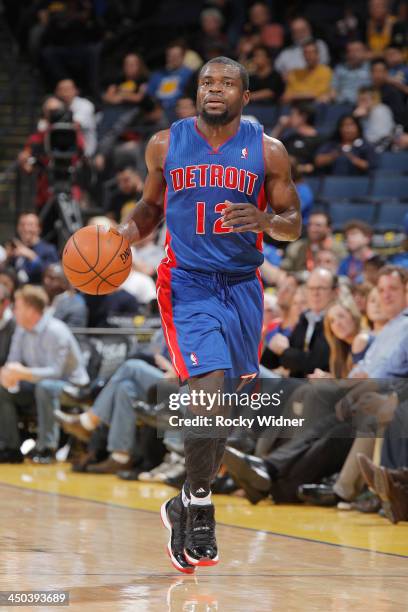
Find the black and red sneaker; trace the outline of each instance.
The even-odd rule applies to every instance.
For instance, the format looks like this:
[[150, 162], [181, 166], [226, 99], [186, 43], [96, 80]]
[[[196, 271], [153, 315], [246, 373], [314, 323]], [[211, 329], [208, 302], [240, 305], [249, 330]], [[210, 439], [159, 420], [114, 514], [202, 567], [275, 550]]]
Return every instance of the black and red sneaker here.
[[196, 505], [190, 504], [187, 509], [187, 521], [184, 552], [186, 560], [192, 565], [197, 566], [212, 566], [217, 564], [219, 559], [217, 545], [215, 535], [215, 526], [214, 507], [212, 504], [202, 505]]
[[192, 574], [195, 570], [194, 566], [187, 562], [184, 552], [184, 545], [187, 516], [187, 509], [182, 502], [181, 493], [161, 505], [161, 518], [164, 525], [170, 533], [170, 538], [167, 547], [167, 552], [174, 567], [179, 571], [186, 574]]

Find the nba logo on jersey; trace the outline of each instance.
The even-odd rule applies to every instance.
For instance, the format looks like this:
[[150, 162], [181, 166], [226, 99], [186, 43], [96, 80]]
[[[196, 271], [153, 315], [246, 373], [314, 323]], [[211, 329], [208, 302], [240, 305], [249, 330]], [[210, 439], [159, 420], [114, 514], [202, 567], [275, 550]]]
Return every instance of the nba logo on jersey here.
[[248, 158], [248, 150], [245, 146], [242, 150], [241, 154], [241, 158], [246, 159]]
[[194, 366], [198, 366], [198, 359], [195, 353], [193, 351], [190, 355], [190, 358]]

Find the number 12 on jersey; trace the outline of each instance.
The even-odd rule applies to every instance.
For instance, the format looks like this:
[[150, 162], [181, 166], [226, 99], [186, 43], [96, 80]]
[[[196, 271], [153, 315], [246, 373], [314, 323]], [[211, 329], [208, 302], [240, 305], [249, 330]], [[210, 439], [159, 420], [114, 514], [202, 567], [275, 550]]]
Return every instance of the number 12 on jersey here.
[[[206, 202], [196, 202], [196, 233], [203, 235], [206, 233], [205, 229], [206, 207]], [[213, 225], [213, 234], [220, 234], [232, 232], [232, 228], [223, 227], [223, 221], [221, 217], [216, 219]], [[227, 205], [227, 204], [223, 202], [215, 205], [214, 210], [215, 213], [222, 214]]]

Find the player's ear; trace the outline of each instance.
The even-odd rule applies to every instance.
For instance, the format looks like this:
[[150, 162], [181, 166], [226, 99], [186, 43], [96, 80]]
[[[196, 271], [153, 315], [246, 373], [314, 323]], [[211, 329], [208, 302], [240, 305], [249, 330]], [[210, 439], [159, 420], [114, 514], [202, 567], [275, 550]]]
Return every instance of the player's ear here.
[[249, 103], [250, 97], [250, 92], [249, 90], [245, 90], [243, 94], [243, 106], [245, 106]]

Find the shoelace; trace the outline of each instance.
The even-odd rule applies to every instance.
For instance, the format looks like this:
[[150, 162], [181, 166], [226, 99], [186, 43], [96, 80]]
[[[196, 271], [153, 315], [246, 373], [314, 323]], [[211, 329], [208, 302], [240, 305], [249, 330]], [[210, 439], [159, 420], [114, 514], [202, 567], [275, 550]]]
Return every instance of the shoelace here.
[[213, 545], [215, 541], [215, 524], [213, 519], [209, 519], [207, 509], [205, 507], [196, 509], [194, 518], [193, 516], [193, 521], [191, 535], [192, 541], [194, 546], [200, 546]]

